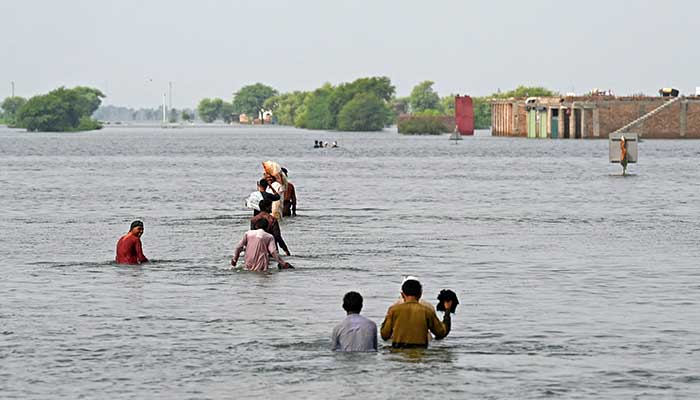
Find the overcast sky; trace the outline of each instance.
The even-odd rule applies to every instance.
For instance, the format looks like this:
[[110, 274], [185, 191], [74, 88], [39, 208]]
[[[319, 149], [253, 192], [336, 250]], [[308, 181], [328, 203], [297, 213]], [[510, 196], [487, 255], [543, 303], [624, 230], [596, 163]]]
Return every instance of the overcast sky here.
[[10, 81], [16, 81], [16, 94], [27, 97], [61, 86], [87, 85], [100, 88], [108, 96], [103, 103], [135, 107], [159, 105], [170, 80], [173, 84], [173, 107], [194, 107], [202, 97], [219, 97], [230, 100], [233, 92], [246, 84], [262, 82], [282, 91], [315, 89], [327, 81], [335, 84], [366, 76], [390, 76], [399, 96], [407, 95], [416, 83], [431, 79], [442, 96], [452, 93], [483, 95], [524, 84], [545, 86], [558, 91], [582, 93], [593, 88], [612, 89], [616, 94], [653, 93], [662, 86], [675, 86], [685, 93], [693, 93], [700, 84], [700, 1], [551, 1], [547, 0], [477, 1], [377, 1], [303, 0], [273, 1], [202, 0], [192, 1], [164, 0], [0, 0], [0, 99], [10, 95]]

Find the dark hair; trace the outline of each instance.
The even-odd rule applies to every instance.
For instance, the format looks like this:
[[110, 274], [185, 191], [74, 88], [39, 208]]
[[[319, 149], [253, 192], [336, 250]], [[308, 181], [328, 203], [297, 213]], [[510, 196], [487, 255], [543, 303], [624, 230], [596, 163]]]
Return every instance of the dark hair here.
[[260, 218], [255, 222], [254, 227], [256, 229], [260, 229], [267, 230], [268, 226], [269, 226], [268, 221], [264, 218]]
[[359, 293], [354, 291], [350, 291], [344, 295], [343, 302], [343, 308], [346, 312], [351, 313], [360, 313], [363, 305], [363, 297]]
[[258, 185], [265, 189], [268, 187], [268, 183], [265, 179], [261, 179], [258, 183]]
[[437, 298], [439, 301], [436, 307], [437, 311], [446, 311], [444, 305], [444, 301], [452, 301], [452, 305], [449, 311], [454, 314], [459, 303], [456, 293], [451, 290], [447, 289], [442, 289]]
[[422, 286], [419, 281], [411, 279], [405, 281], [402, 285], [401, 290], [404, 295], [409, 296], [413, 296], [417, 298], [420, 298], [422, 294]]
[[286, 168], [282, 167], [281, 170], [285, 175], [286, 176], [288, 176], [288, 170]]
[[144, 227], [144, 226], [143, 222], [139, 220], [136, 220], [132, 222], [130, 226], [130, 231], [137, 227]]
[[259, 201], [259, 207], [260, 211], [262, 211], [271, 210], [272, 206], [272, 201], [269, 199], [263, 199]]

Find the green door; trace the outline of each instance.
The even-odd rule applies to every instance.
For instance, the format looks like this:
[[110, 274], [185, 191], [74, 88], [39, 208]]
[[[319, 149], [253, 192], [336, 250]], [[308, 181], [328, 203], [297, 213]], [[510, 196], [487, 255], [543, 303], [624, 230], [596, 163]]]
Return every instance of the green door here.
[[553, 114], [551, 121], [551, 138], [555, 139], [558, 138], [558, 116], [554, 115]]
[[536, 136], [536, 131], [537, 127], [536, 116], [537, 111], [535, 109], [531, 109], [528, 113], [528, 126], [527, 137], [530, 138], [535, 138]]
[[547, 138], [547, 113], [546, 111], [543, 111], [539, 112], [539, 138]]

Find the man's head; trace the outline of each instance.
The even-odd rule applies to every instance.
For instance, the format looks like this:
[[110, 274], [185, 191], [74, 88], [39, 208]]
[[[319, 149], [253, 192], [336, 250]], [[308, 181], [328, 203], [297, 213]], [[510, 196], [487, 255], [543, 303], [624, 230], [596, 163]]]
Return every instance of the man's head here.
[[143, 234], [144, 230], [144, 226], [143, 222], [139, 220], [136, 220], [131, 223], [130, 228], [130, 233], [138, 237], [139, 237]]
[[261, 212], [265, 212], [270, 213], [272, 212], [272, 201], [268, 199], [264, 199], [259, 201], [259, 208]]
[[401, 291], [404, 298], [409, 297], [415, 297], [416, 300], [420, 299], [422, 292], [422, 286], [419, 281], [412, 279], [407, 279], [402, 285]]
[[363, 297], [359, 293], [354, 291], [349, 291], [351, 292], [346, 293], [343, 299], [343, 309], [349, 314], [354, 313], [359, 314], [363, 306]]
[[254, 227], [256, 229], [260, 229], [267, 230], [267, 229], [269, 225], [267, 220], [263, 218], [262, 218], [260, 219], [259, 219], [255, 222]]
[[260, 179], [262, 180], [258, 181], [257, 186], [259, 191], [262, 192], [266, 191], [266, 190], [268, 186], [268, 182], [264, 179]]

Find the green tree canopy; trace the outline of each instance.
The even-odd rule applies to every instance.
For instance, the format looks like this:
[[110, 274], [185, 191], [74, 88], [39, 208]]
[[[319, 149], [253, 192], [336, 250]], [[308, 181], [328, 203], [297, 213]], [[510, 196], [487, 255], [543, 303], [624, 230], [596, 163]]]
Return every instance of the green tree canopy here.
[[102, 101], [102, 99], [106, 97], [100, 90], [94, 88], [79, 86], [71, 89], [77, 96], [77, 102], [76, 107], [81, 115], [86, 116], [92, 116], [99, 107]]
[[295, 125], [296, 116], [303, 105], [306, 98], [309, 94], [308, 92], [294, 91], [296, 92], [281, 94], [277, 96], [269, 98], [264, 104], [264, 108], [272, 110], [277, 122], [282, 125]]
[[3, 117], [8, 125], [13, 125], [16, 120], [16, 115], [18, 111], [27, 101], [24, 97], [15, 96], [13, 97], [8, 97], [0, 103], [0, 107], [3, 111]]
[[217, 98], [213, 99], [205, 98], [199, 102], [197, 109], [198, 114], [201, 119], [206, 123], [210, 123], [216, 120], [221, 114], [223, 104], [223, 100]]
[[558, 96], [558, 93], [545, 88], [540, 86], [530, 87], [521, 85], [514, 89], [510, 91], [497, 93], [492, 94], [491, 98], [499, 98], [503, 99], [508, 98], [516, 98], [539, 97], [547, 97]]
[[356, 96], [359, 94], [372, 94], [376, 97], [386, 102], [391, 100], [395, 92], [395, 88], [388, 77], [372, 77], [368, 78], [361, 78], [349, 83], [344, 83], [336, 87], [331, 96], [329, 103], [329, 110], [332, 116], [332, 127], [339, 127], [337, 119], [342, 108]]
[[273, 88], [260, 83], [256, 83], [252, 85], [245, 86], [234, 94], [233, 103], [234, 112], [239, 114], [244, 113], [254, 118], [262, 108], [265, 101], [269, 98], [277, 95], [279, 93]]
[[17, 112], [17, 125], [30, 131], [69, 131], [99, 129], [100, 125], [89, 117], [96, 109], [104, 96], [96, 89], [81, 87], [70, 89], [61, 87], [44, 95], [35, 96], [28, 100]]
[[188, 122], [192, 121], [194, 116], [188, 111], [186, 110], [182, 110], [181, 117], [182, 120]]
[[409, 97], [409, 102], [412, 113], [419, 113], [429, 109], [436, 110], [440, 109], [440, 98], [436, 92], [432, 88], [434, 82], [430, 81], [423, 81], [414, 87]]
[[375, 93], [368, 92], [358, 94], [343, 107], [338, 116], [338, 129], [345, 131], [379, 131], [384, 127], [388, 110], [385, 101], [379, 98]]
[[440, 100], [440, 108], [444, 115], [448, 115], [452, 116], [455, 115], [455, 94], [451, 94], [448, 96], [442, 97]]
[[230, 102], [222, 101], [220, 111], [220, 117], [223, 119], [225, 123], [230, 123], [233, 121], [235, 114], [233, 104]]
[[303, 105], [299, 109], [295, 119], [295, 126], [308, 129], [327, 130], [334, 129], [333, 122], [334, 119], [330, 111], [330, 99], [335, 88], [329, 83], [325, 83], [324, 86], [316, 90], [305, 97]]

